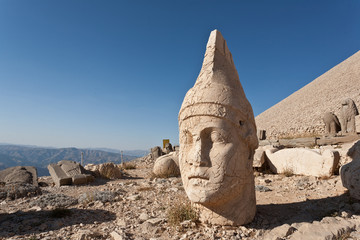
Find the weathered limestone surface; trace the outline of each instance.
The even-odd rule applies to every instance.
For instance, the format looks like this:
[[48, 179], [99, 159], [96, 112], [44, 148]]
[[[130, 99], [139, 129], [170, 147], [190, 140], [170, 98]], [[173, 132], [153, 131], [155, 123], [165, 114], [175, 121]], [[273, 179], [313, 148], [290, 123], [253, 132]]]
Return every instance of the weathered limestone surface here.
[[[300, 89], [278, 103], [257, 116], [256, 119], [257, 128], [266, 130], [267, 138], [294, 137], [319, 135], [323, 135], [325, 131], [322, 117], [325, 112], [332, 112], [341, 118], [341, 102], [345, 96], [354, 100], [356, 104], [360, 104], [360, 50], [348, 58]], [[360, 128], [360, 116], [356, 116], [356, 126], [359, 131]]]
[[215, 30], [210, 33], [202, 68], [194, 86], [187, 92], [179, 113], [180, 147], [179, 161], [182, 179], [186, 193], [189, 198], [200, 211], [200, 220], [205, 223], [225, 225], [241, 225], [251, 222], [254, 217], [256, 208], [254, 178], [252, 164], [254, 152], [258, 145], [257, 133], [252, 108], [246, 97], [242, 87], [230, 52], [224, 39], [219, 31]]
[[179, 162], [178, 157], [179, 152], [172, 152], [170, 153], [162, 156], [158, 158], [155, 162], [153, 169], [153, 173], [158, 176], [180, 176]]
[[344, 187], [348, 189], [351, 196], [355, 198], [360, 200], [360, 141], [358, 141], [351, 147], [347, 153], [347, 155], [353, 160], [341, 167], [340, 171], [342, 183]]
[[4, 182], [6, 184], [22, 183], [31, 184], [35, 186], [38, 186], [38, 180], [37, 171], [35, 167], [29, 166], [15, 166], [17, 167], [13, 167], [5, 169], [1, 171], [0, 172], [0, 182]]
[[295, 174], [299, 174], [309, 176], [314, 176], [318, 177], [323, 176], [331, 176], [336, 168], [339, 162], [340, 156], [338, 152], [334, 150], [327, 149], [321, 154], [319, 151], [302, 148], [294, 148], [279, 150], [274, 148], [266, 150], [266, 154], [269, 160], [269, 165], [271, 170], [275, 173], [282, 173], [287, 171], [291, 171]]
[[73, 184], [84, 184], [89, 182], [93, 180], [93, 179], [90, 174], [85, 174], [85, 170], [80, 164], [73, 161], [65, 160], [61, 160], [63, 161], [60, 161], [56, 164], [52, 164], [48, 165], [48, 169], [51, 176], [56, 186], [68, 185]]

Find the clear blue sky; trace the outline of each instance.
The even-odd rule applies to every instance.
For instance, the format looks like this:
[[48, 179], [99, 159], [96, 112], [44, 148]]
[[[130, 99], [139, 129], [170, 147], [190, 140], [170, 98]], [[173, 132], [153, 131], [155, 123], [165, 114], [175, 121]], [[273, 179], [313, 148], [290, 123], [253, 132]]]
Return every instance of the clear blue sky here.
[[200, 70], [209, 34], [214, 28], [221, 31], [232, 53], [243, 86], [256, 116], [350, 56], [360, 49], [360, 0], [334, 1], [298, 1], [292, 0], [276, 1], [218, 1], [206, 0], [158, 1], [66, 0], [58, 1], [42, 0], [0, 0], [0, 142], [61, 147], [106, 147], [120, 149], [146, 149], [162, 143], [162, 139], [169, 138], [173, 144], [178, 144], [178, 128], [177, 115], [183, 99], [188, 89], [192, 87]]

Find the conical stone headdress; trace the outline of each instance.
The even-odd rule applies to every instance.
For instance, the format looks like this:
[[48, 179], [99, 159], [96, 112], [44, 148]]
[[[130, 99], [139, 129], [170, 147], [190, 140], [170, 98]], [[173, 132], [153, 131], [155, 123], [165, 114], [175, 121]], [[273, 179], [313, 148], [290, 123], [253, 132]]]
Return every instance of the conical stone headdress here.
[[199, 75], [194, 86], [187, 92], [181, 107], [178, 118], [180, 127], [184, 120], [196, 116], [212, 116], [226, 119], [239, 128], [241, 126], [252, 131], [246, 133], [243, 137], [250, 138], [251, 142], [257, 147], [258, 142], [256, 136], [256, 127], [252, 108], [246, 97], [239, 79], [237, 71], [233, 62], [232, 56], [222, 35], [218, 30], [214, 30], [210, 34], [202, 67]]

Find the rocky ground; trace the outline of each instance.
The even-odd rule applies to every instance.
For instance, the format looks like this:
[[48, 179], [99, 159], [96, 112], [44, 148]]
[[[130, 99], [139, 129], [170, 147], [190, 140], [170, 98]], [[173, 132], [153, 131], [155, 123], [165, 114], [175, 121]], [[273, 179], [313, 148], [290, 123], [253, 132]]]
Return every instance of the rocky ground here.
[[253, 222], [245, 226], [235, 227], [206, 226], [195, 221], [187, 220], [177, 224], [172, 223], [174, 213], [169, 214], [170, 211], [179, 208], [179, 204], [188, 203], [180, 178], [155, 178], [151, 175], [152, 163], [145, 159], [139, 159], [135, 161], [136, 169], [126, 170], [127, 178], [115, 180], [98, 179], [90, 185], [54, 187], [52, 183], [51, 177], [40, 177], [40, 182], [42, 194], [35, 197], [12, 200], [5, 200], [0, 203], [0, 239], [74, 239], [78, 240], [99, 239], [252, 239], [360, 239], [360, 202], [351, 198], [343, 187], [339, 176], [334, 176], [328, 179], [322, 179], [304, 176], [289, 176], [260, 173], [256, 172], [256, 183], [257, 213]]

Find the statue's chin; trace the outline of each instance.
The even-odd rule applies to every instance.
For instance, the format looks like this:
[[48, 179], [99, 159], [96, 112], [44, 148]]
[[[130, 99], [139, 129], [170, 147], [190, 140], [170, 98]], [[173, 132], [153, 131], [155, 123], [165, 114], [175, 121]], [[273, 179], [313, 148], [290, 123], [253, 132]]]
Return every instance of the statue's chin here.
[[213, 197], [213, 193], [208, 191], [205, 189], [200, 190], [198, 189], [189, 189], [186, 191], [188, 198], [189, 198], [191, 202], [197, 203], [202, 205], [206, 205], [211, 204], [211, 201]]

